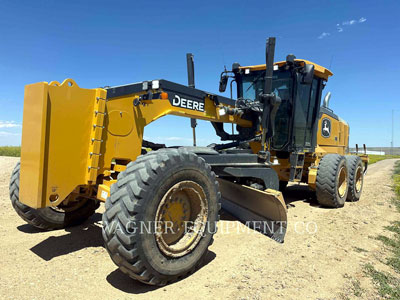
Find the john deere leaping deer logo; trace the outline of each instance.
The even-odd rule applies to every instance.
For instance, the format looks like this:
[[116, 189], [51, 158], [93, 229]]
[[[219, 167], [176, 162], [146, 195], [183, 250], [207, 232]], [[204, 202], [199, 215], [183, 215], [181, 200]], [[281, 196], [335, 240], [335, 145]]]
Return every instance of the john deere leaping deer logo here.
[[321, 132], [322, 136], [326, 138], [329, 138], [331, 134], [331, 123], [330, 119], [326, 118], [325, 117], [322, 121]]

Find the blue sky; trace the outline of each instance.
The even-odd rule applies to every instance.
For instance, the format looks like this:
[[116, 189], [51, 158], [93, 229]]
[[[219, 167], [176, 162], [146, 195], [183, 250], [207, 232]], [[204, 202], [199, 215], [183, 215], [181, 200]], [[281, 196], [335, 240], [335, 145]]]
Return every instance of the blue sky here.
[[[298, 1], [84, 1], [15, 1], [1, 0], [0, 5], [0, 145], [20, 145], [24, 85], [35, 82], [74, 78], [80, 87], [92, 88], [108, 85], [119, 85], [133, 82], [162, 78], [183, 84], [187, 83], [185, 52], [192, 52], [195, 56], [195, 69], [196, 87], [218, 94], [219, 75], [225, 64], [228, 68], [236, 61], [243, 65], [264, 63], [265, 39], [269, 36], [277, 36], [276, 60], [283, 60], [289, 52], [332, 69], [334, 74], [324, 92], [332, 91], [331, 108], [351, 125], [350, 144], [365, 143], [371, 146], [391, 146], [391, 110], [395, 108], [395, 146], [400, 146], [400, 94], [397, 89], [400, 85], [400, 42], [399, 1], [304, 0]], [[145, 130], [145, 137], [168, 145], [181, 144], [190, 144], [192, 136], [189, 119], [169, 116], [149, 125]], [[197, 132], [199, 144], [205, 145], [218, 140], [208, 122], [200, 121]]]

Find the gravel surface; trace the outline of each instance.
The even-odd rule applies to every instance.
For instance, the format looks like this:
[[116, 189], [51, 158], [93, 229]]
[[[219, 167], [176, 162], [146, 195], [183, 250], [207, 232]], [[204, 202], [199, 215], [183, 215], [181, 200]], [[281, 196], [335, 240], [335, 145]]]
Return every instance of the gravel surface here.
[[363, 292], [363, 298], [377, 298], [372, 282], [363, 272], [363, 264], [370, 262], [380, 269], [389, 271], [381, 261], [386, 252], [374, 237], [385, 232], [383, 227], [399, 217], [391, 201], [394, 195], [391, 189], [391, 173], [395, 160], [385, 160], [370, 166], [365, 182], [362, 198], [358, 203], [347, 203], [343, 209], [327, 209], [319, 207], [311, 192], [305, 186], [291, 185], [284, 194], [289, 206], [288, 215], [289, 227], [284, 244], [279, 244], [262, 235], [252, 231], [227, 215], [222, 215], [218, 232], [208, 254], [206, 264], [191, 276], [166, 287], [154, 287], [145, 285], [130, 279], [121, 273], [112, 262], [102, 245], [101, 226], [101, 212], [103, 207], [83, 225], [58, 231], [42, 232], [26, 224], [13, 210], [8, 195], [8, 186], [10, 174], [18, 159], [0, 156], [0, 299], [91, 299], [174, 298], [201, 299], [207, 298], [250, 299], [330, 299], [355, 298], [353, 282], [358, 281]]

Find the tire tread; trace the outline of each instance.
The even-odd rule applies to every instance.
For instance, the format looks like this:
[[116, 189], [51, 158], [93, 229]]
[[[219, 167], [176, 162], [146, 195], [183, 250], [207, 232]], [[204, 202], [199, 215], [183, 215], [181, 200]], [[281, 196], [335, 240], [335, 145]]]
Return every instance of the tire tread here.
[[344, 156], [337, 154], [326, 154], [321, 160], [318, 166], [317, 176], [316, 181], [316, 193], [317, 199], [320, 205], [328, 207], [338, 208], [343, 206], [344, 202], [340, 201], [336, 195], [336, 177], [338, 170], [339, 165], [345, 160]]
[[356, 155], [347, 155], [346, 158], [347, 166], [349, 174], [349, 191], [347, 196], [347, 200], [351, 202], [355, 202], [359, 200], [361, 193], [362, 189], [357, 195], [355, 188], [355, 183], [356, 185], [355, 178], [355, 172], [357, 168], [358, 164], [362, 163], [362, 161], [360, 157]]
[[[195, 154], [184, 149], [160, 149], [138, 157], [136, 160], [128, 164], [127, 169], [119, 174], [117, 183], [113, 184], [111, 188], [111, 195], [106, 201], [106, 211], [103, 215], [103, 229], [102, 231], [106, 248], [112, 259], [122, 272], [134, 279], [150, 285], [164, 285], [168, 283], [174, 282], [194, 271], [201, 261], [198, 263], [187, 273], [168, 277], [159, 273], [152, 268], [145, 262], [146, 258], [139, 253], [136, 241], [137, 235], [133, 234], [128, 234], [124, 226], [128, 220], [133, 218], [142, 211], [142, 206], [146, 204], [144, 200], [148, 189], [158, 176], [161, 176], [166, 169], [166, 161], [172, 161], [174, 165], [184, 160], [194, 162], [197, 158], [197, 164], [204, 169], [208, 171], [214, 183], [217, 190], [218, 200], [218, 210], [220, 207], [220, 195], [215, 174], [211, 171], [211, 167], [201, 158]], [[120, 230], [112, 230], [110, 225], [117, 223]]]
[[33, 226], [39, 229], [44, 230], [55, 230], [64, 228], [69, 226], [76, 225], [81, 223], [94, 214], [95, 210], [99, 207], [99, 203], [94, 201], [87, 202], [89, 203], [78, 210], [77, 209], [75, 217], [70, 215], [70, 219], [63, 224], [57, 223], [53, 223], [47, 219], [43, 218], [40, 213], [41, 211], [49, 209], [48, 207], [40, 209], [35, 209], [28, 206], [19, 201], [20, 171], [20, 162], [18, 162], [13, 171], [11, 177], [9, 187], [9, 193], [11, 202], [14, 209], [17, 213], [24, 221]]

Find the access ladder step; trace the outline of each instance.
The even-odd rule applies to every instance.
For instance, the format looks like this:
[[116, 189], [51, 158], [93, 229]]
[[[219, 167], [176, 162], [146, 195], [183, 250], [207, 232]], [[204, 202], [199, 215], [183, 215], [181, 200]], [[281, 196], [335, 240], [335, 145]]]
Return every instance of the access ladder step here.
[[290, 165], [290, 176], [289, 181], [300, 182], [302, 178], [302, 174], [304, 166], [305, 154], [304, 152], [295, 152], [290, 154], [290, 159], [289, 157]]

